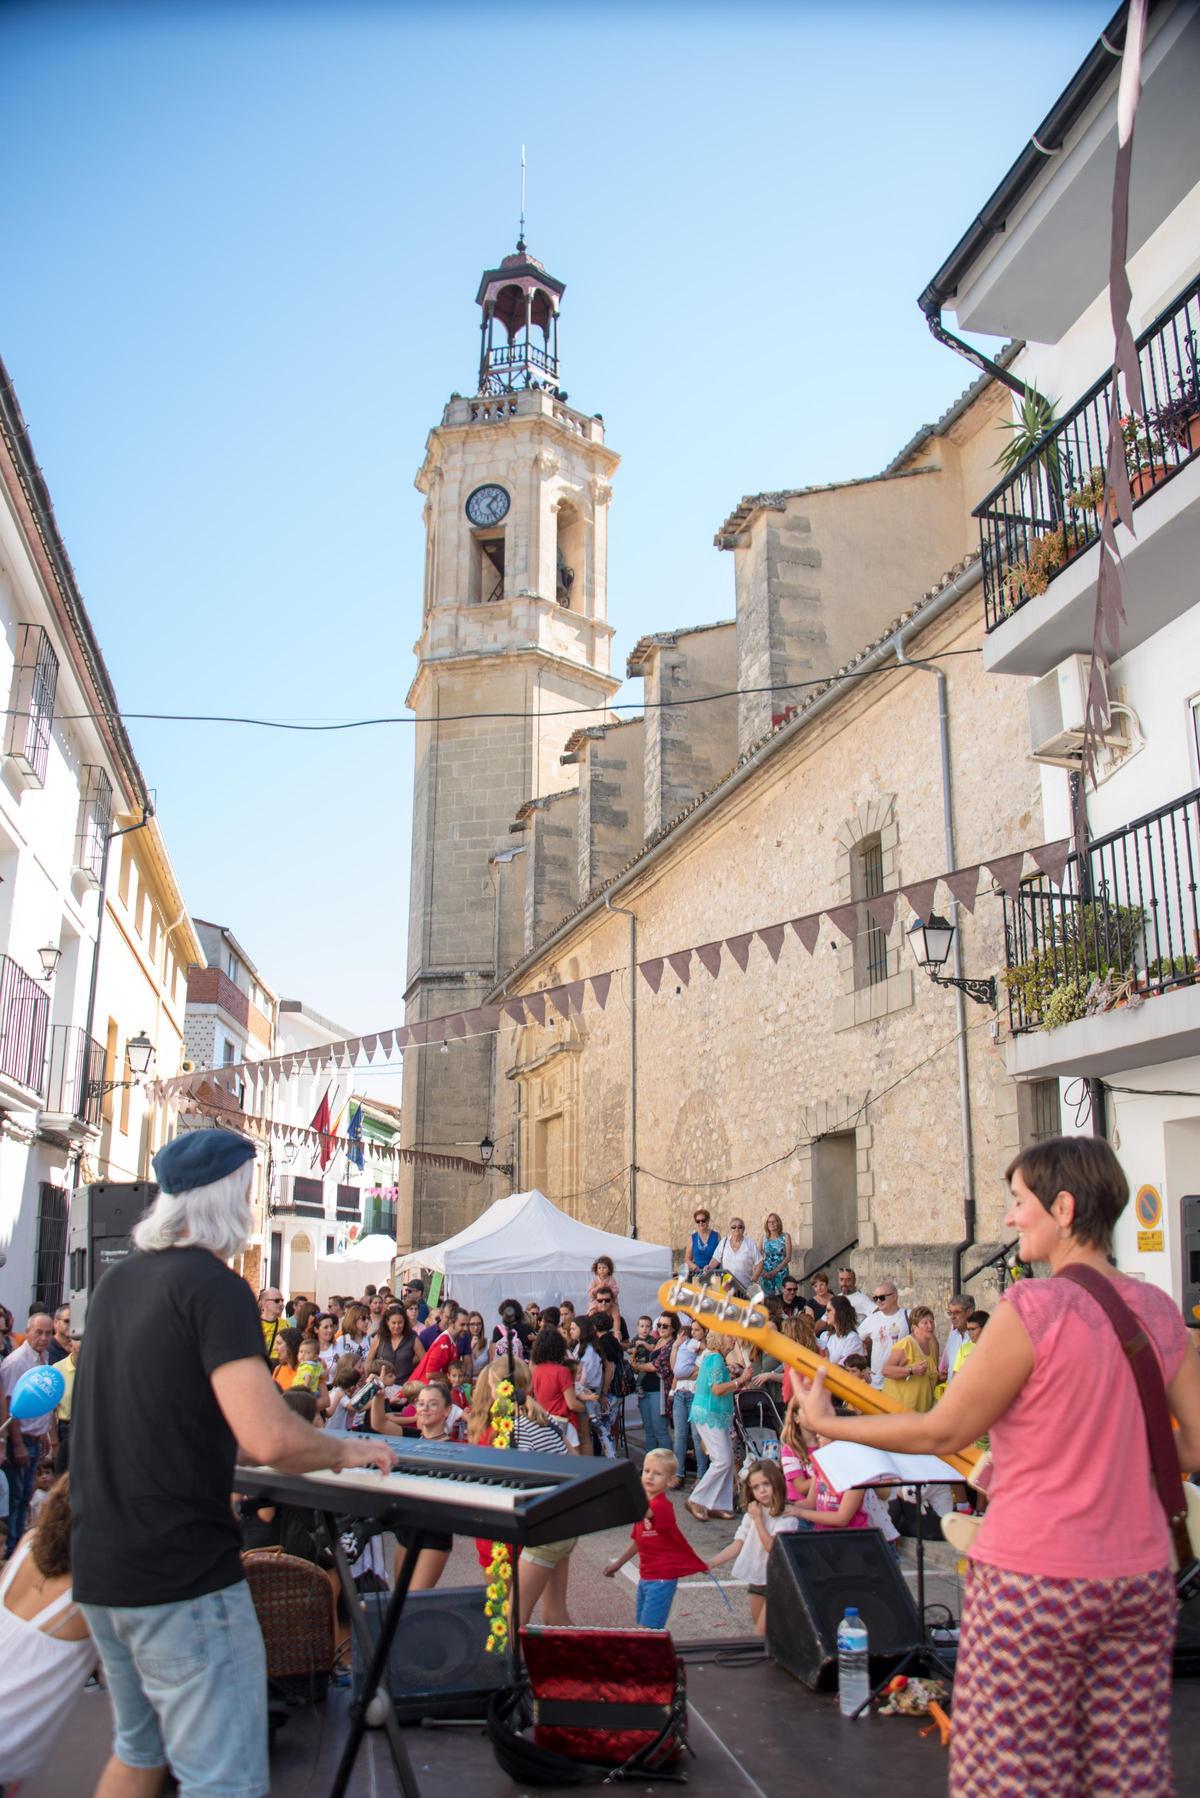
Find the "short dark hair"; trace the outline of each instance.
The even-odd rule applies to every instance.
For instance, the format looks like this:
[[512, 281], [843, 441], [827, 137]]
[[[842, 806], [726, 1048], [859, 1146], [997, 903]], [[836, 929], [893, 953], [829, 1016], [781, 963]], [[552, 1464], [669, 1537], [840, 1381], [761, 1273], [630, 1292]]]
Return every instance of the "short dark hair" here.
[[977, 1324], [981, 1327], [985, 1325], [989, 1320], [990, 1316], [990, 1312], [976, 1308], [966, 1320], [968, 1324], [973, 1323]]
[[551, 1305], [542, 1308], [540, 1314], [543, 1326], [552, 1327], [557, 1330], [561, 1323], [561, 1312], [558, 1306]]
[[317, 1411], [317, 1397], [311, 1391], [290, 1389], [283, 1394], [284, 1404], [310, 1424], [314, 1424]]
[[1057, 1136], [1024, 1147], [1004, 1171], [1009, 1186], [1017, 1172], [1048, 1212], [1058, 1192], [1070, 1192], [1076, 1201], [1071, 1233], [1079, 1243], [1108, 1251], [1115, 1224], [1129, 1201], [1128, 1178], [1109, 1142], [1094, 1136]]
[[423, 1280], [419, 1279], [411, 1279], [404, 1283], [404, 1291], [416, 1291], [424, 1295], [425, 1287]]

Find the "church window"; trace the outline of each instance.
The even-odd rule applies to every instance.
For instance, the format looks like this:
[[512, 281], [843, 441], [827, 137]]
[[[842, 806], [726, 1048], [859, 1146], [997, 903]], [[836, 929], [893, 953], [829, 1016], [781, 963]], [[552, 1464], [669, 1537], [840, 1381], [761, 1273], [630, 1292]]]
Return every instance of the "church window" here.
[[[868, 912], [859, 931], [855, 946], [855, 987], [871, 986], [886, 980], [888, 975], [888, 954], [887, 935]], [[882, 845], [878, 832], [857, 843], [851, 857], [852, 896], [857, 901], [879, 896], [884, 890], [884, 869]]]

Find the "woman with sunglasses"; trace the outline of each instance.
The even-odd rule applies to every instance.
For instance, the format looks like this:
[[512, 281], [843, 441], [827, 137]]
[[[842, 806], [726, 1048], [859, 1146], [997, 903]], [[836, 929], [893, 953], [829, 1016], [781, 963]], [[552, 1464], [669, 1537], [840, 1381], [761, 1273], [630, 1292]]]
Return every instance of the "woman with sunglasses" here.
[[712, 1260], [721, 1239], [719, 1233], [711, 1228], [710, 1213], [704, 1206], [698, 1206], [694, 1216], [695, 1229], [691, 1236], [687, 1258], [688, 1269], [697, 1275], [707, 1269]]

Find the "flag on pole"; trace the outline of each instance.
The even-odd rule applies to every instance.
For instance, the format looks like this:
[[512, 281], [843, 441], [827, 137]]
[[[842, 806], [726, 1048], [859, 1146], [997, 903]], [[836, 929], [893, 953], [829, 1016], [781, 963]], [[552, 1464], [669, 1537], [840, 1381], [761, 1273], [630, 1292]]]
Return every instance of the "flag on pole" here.
[[347, 1151], [348, 1160], [361, 1172], [364, 1168], [365, 1162], [363, 1142], [363, 1109], [361, 1104], [356, 1104], [351, 1109], [347, 1132], [347, 1136], [351, 1145]]
[[335, 1151], [332, 1139], [329, 1098], [332, 1086], [326, 1092], [309, 1127], [320, 1134], [319, 1159], [320, 1167], [323, 1173]]

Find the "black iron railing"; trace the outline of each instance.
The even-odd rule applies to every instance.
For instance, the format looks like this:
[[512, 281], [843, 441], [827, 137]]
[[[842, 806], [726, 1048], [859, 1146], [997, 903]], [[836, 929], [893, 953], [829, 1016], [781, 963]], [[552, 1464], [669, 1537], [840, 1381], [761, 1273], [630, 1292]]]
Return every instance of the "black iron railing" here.
[[493, 370], [522, 367], [528, 365], [539, 369], [556, 379], [558, 371], [557, 359], [544, 349], [539, 348], [531, 342], [522, 341], [509, 345], [493, 346], [488, 353], [487, 364]]
[[1195, 982], [1200, 954], [1200, 793], [1199, 789], [1091, 844], [1084, 859], [1072, 854], [1060, 890], [1042, 874], [1022, 883], [1017, 899], [1004, 898], [1004, 909], [1009, 1015], [1013, 1031], [1052, 1028], [1097, 1010]]
[[[985, 618], [989, 632], [1045, 590], [1058, 573], [1099, 539], [1104, 512], [1114, 506], [1104, 478], [1112, 395], [1111, 371], [1106, 372], [1063, 419], [1056, 423], [977, 507], [985, 581]], [[1126, 463], [1135, 507], [1200, 453], [1200, 284], [1198, 280], [1176, 298], [1137, 341], [1146, 410], [1145, 420], [1129, 417], [1123, 424]]]
[[31, 977], [10, 957], [0, 958], [0, 1073], [32, 1092], [40, 1094], [45, 1074], [45, 1058], [50, 999], [45, 986]]
[[46, 1111], [58, 1115], [73, 1117], [88, 1125], [99, 1126], [101, 1119], [102, 1095], [101, 1088], [105, 1078], [105, 1051], [103, 1045], [91, 1038], [80, 1027], [56, 1025], [50, 1030], [46, 1077], [44, 1089]]

